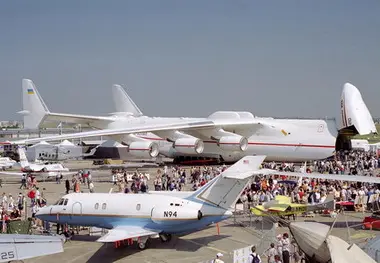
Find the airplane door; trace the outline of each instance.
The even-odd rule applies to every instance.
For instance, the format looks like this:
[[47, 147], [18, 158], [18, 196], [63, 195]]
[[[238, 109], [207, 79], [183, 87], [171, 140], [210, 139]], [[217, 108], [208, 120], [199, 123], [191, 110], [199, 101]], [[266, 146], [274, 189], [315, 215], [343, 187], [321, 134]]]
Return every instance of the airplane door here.
[[76, 202], [74, 203], [73, 203], [72, 207], [72, 211], [71, 216], [76, 215], [82, 215], [82, 204], [80, 202]]

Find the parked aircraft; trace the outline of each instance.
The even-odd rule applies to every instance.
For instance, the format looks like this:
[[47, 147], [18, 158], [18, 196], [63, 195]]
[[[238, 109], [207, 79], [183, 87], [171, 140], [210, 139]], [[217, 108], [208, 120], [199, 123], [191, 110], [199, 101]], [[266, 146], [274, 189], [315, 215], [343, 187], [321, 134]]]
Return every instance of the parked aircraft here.
[[6, 170], [4, 169], [8, 168], [12, 168], [17, 162], [8, 157], [0, 157], [0, 169]]
[[[41, 208], [35, 216], [45, 221], [56, 222], [63, 224], [92, 226], [109, 229], [108, 233], [97, 240], [99, 242], [113, 242], [130, 239], [138, 239], [139, 248], [144, 249], [148, 238], [159, 236], [162, 241], [169, 241], [172, 235], [185, 234], [197, 231], [204, 228], [213, 223], [221, 221], [230, 217], [232, 213], [229, 209], [234, 204], [256, 170], [257, 170], [266, 156], [246, 156], [215, 178], [195, 192], [165, 192], [165, 194], [135, 194], [129, 195], [117, 193], [113, 194], [103, 193], [74, 193], [63, 196], [56, 204]], [[129, 204], [121, 206], [119, 204]]]
[[288, 226], [292, 235], [299, 247], [305, 254], [309, 262], [322, 263], [328, 262], [335, 263], [343, 263], [347, 262], [358, 263], [376, 263], [373, 259], [359, 247], [353, 243], [350, 244], [338, 237], [331, 235], [331, 228], [325, 224], [314, 222], [292, 222]]
[[159, 118], [144, 116], [123, 89], [119, 86], [114, 86], [115, 102], [117, 110], [130, 111], [115, 113], [111, 116], [89, 116], [72, 114], [54, 113], [49, 111], [31, 80], [23, 79], [23, 109], [25, 128], [35, 128], [45, 121], [76, 123], [88, 125], [99, 130], [56, 136], [22, 140], [13, 143], [24, 143], [31, 144], [43, 140], [47, 141], [90, 137], [107, 136], [128, 145], [131, 155], [141, 158], [156, 157], [160, 154], [171, 158], [175, 157], [180, 159], [185, 156], [217, 158], [227, 162], [234, 162], [246, 155], [267, 155], [267, 161], [302, 161], [322, 159], [332, 156], [336, 150], [350, 148], [350, 135], [377, 133], [375, 125], [358, 89], [349, 83], [344, 84], [341, 101], [341, 108], [342, 128], [338, 131], [333, 120], [311, 120], [263, 118], [254, 116], [249, 112], [219, 111], [212, 114], [206, 118]]
[[261, 205], [256, 206], [251, 208], [252, 213], [258, 216], [269, 216], [273, 215], [278, 216], [285, 216], [302, 214], [306, 212], [317, 211], [326, 209], [333, 210], [335, 209], [335, 200], [329, 197], [324, 203], [317, 204], [313, 205], [304, 204], [292, 203], [290, 197], [286, 196], [277, 195], [274, 200], [272, 200]]
[[[252, 177], [256, 175], [279, 173], [276, 171], [258, 168], [267, 156], [246, 156], [197, 190], [193, 192], [179, 191], [152, 191], [147, 194], [138, 194], [128, 195], [120, 193], [72, 193], [64, 196], [54, 205], [42, 207], [35, 216], [45, 221], [56, 222], [62, 224], [92, 226], [109, 229], [108, 233], [98, 239], [97, 242], [116, 242], [124, 240], [137, 240], [140, 249], [144, 249], [149, 238], [159, 236], [163, 242], [170, 240], [172, 235], [181, 235], [200, 230], [211, 224], [227, 219], [232, 215], [231, 209]], [[308, 174], [318, 178], [379, 183], [380, 178], [364, 176], [353, 176], [314, 174]], [[306, 177], [304, 173], [291, 173], [297, 177]], [[119, 204], [129, 204], [121, 206]]]
[[43, 175], [49, 177], [54, 177], [58, 175], [64, 175], [62, 176], [76, 174], [76, 172], [70, 172], [68, 168], [64, 167], [62, 164], [58, 163], [53, 164], [35, 163], [29, 163], [29, 162], [26, 157], [25, 150], [19, 146], [18, 151], [20, 158], [21, 172], [0, 172], [0, 174], [19, 175], [28, 174]]
[[62, 239], [58, 236], [52, 236], [30, 235], [8, 234], [0, 234], [0, 262], [10, 262], [19, 261], [27, 259], [41, 256], [54, 254], [63, 252], [63, 243]]

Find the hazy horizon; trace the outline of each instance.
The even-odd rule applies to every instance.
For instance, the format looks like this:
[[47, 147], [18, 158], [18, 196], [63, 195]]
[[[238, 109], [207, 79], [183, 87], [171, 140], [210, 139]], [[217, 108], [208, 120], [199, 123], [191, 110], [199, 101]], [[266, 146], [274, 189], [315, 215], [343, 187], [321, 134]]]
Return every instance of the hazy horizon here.
[[380, 117], [380, 73], [380, 2], [372, 0], [364, 2], [350, 0], [326, 1], [218, 1], [168, 1], [73, 1], [56, 2], [38, 1], [5, 1], [0, 3], [0, 84], [3, 95], [0, 107], [0, 120], [23, 120], [16, 112], [21, 110], [21, 78], [31, 78], [51, 111], [97, 115], [104, 115], [114, 111], [111, 93], [112, 84], [121, 84], [144, 113], [150, 116], [168, 116], [205, 117], [218, 110], [238, 110], [249, 111], [258, 116], [293, 117], [339, 117], [340, 97], [344, 83], [349, 82], [358, 87], [373, 117]]

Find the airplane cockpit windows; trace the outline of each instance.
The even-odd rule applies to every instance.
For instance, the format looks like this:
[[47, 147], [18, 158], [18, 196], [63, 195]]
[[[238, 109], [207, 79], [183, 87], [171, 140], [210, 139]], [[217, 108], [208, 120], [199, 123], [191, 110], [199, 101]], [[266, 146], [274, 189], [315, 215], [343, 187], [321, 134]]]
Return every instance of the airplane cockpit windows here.
[[66, 206], [68, 202], [68, 199], [67, 199], [62, 198], [58, 200], [54, 205], [61, 205], [59, 206], [63, 205]]

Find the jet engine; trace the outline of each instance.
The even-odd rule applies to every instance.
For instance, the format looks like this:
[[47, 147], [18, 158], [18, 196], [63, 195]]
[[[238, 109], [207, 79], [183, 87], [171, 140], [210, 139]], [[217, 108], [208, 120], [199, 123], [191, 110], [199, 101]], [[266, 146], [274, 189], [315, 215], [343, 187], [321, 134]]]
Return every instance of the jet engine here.
[[219, 142], [218, 140], [218, 145], [221, 149], [231, 151], [244, 151], [246, 150], [248, 146], [248, 139], [242, 136], [237, 135], [235, 136], [224, 136], [220, 137]]
[[137, 141], [129, 144], [129, 152], [136, 157], [145, 158], [153, 158], [158, 156], [159, 152], [159, 147], [155, 142], [147, 141]]
[[158, 224], [177, 224], [184, 223], [184, 221], [189, 220], [201, 220], [203, 216], [201, 211], [200, 210], [192, 209], [187, 207], [177, 206], [167, 206], [163, 207], [153, 207], [151, 217], [152, 221]]
[[197, 138], [193, 137], [194, 138], [180, 138], [176, 140], [175, 141], [173, 145], [173, 146], [178, 152], [186, 154], [198, 154], [202, 153], [204, 149], [204, 145], [203, 141]]

